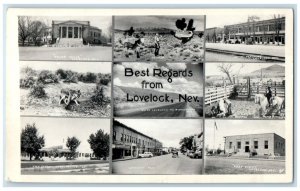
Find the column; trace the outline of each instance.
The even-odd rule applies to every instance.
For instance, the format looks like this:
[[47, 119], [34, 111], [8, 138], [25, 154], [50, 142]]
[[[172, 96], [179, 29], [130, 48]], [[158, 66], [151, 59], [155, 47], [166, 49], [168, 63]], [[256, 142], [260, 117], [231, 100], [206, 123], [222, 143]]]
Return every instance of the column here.
[[79, 33], [80, 27], [79, 26], [77, 32], [78, 34], [77, 33], [78, 38], [80, 38]]
[[62, 38], [62, 34], [63, 30], [62, 29], [63, 27], [61, 25], [60, 30], [60, 38]]
[[68, 28], [70, 27], [66, 27], [67, 31], [66, 38], [68, 38]]
[[74, 38], [74, 27], [72, 27], [72, 38]]

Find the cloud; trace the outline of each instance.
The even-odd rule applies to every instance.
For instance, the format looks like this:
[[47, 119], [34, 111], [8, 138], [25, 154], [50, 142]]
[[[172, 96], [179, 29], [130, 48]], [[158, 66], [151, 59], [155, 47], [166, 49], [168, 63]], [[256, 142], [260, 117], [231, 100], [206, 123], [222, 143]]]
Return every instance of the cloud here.
[[117, 86], [122, 86], [122, 83], [120, 79], [119, 78], [115, 78], [113, 81], [113, 84]]
[[119, 64], [115, 64], [113, 67], [113, 70], [114, 74], [124, 75], [124, 71], [125, 69], [123, 65]]
[[186, 68], [186, 64], [184, 63], [166, 63], [166, 65], [167, 65], [169, 69], [178, 70], [185, 70]]

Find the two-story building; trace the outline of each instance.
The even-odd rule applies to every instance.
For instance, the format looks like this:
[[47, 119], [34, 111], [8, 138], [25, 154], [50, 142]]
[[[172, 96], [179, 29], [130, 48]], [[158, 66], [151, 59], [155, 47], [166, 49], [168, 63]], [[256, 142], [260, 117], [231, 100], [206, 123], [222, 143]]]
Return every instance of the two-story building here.
[[128, 157], [137, 158], [139, 154], [146, 152], [152, 152], [154, 156], [155, 155], [161, 155], [163, 146], [161, 142], [156, 139], [142, 133], [121, 123], [118, 121], [114, 120], [113, 125], [113, 142], [112, 146], [113, 154], [113, 159], [118, 159]]

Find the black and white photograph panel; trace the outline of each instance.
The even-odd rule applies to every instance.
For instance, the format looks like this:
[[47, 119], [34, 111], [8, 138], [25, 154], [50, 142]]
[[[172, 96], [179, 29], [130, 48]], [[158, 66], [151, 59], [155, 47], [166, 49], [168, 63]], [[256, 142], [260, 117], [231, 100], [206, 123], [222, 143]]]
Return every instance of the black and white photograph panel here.
[[114, 17], [114, 61], [154, 61], [158, 62], [169, 61], [202, 62], [204, 59], [204, 15], [191, 16], [118, 16]]
[[113, 78], [114, 116], [121, 117], [184, 117], [195, 118], [203, 116], [203, 63], [192, 63], [188, 64], [184, 63], [157, 63], [153, 62], [149, 63], [139, 62], [121, 62], [113, 64]]
[[205, 173], [208, 174], [285, 174], [285, 156], [286, 152], [285, 145], [285, 121], [281, 120], [205, 120], [205, 160], [204, 158], [205, 165]]
[[184, 174], [188, 175], [197, 174], [201, 174], [203, 163], [202, 159], [203, 143], [203, 120], [197, 119], [122, 119], [118, 118], [113, 120], [113, 133], [112, 156], [113, 160], [112, 167], [113, 174]]
[[223, 62], [223, 61], [246, 62], [285, 62], [285, 15], [275, 14], [258, 14], [246, 12], [247, 13], [236, 15], [207, 15], [205, 34], [206, 46], [205, 44], [206, 49], [205, 56], [206, 61], [218, 61]]
[[18, 25], [19, 57], [20, 60], [61, 60], [84, 61], [112, 61], [112, 16], [69, 16], [18, 16]]
[[274, 63], [206, 63], [205, 100], [205, 116], [209, 118], [246, 118], [255, 119], [259, 118], [266, 119], [285, 119], [285, 64]]
[[109, 145], [110, 119], [102, 119], [66, 118], [55, 118], [33, 117], [21, 117], [21, 141], [20, 145], [21, 151], [21, 174], [32, 175], [86, 175], [109, 174]]
[[57, 116], [80, 117], [109, 117], [111, 112], [111, 62], [61, 62], [29, 61], [20, 62], [20, 109], [21, 115], [34, 116]]

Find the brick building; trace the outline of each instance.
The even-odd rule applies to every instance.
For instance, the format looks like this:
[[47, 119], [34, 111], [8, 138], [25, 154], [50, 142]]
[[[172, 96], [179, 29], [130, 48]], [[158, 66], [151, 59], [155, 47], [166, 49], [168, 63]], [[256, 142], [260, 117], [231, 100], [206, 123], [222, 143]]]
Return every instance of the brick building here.
[[226, 25], [222, 28], [218, 27], [209, 28], [205, 30], [206, 40], [208, 42], [212, 42], [237, 43], [247, 43], [251, 38], [251, 43], [256, 44], [274, 44], [285, 45], [285, 17], [280, 17], [282, 18], [277, 18], [266, 20], [249, 21], [242, 23], [230, 25]]
[[117, 159], [121, 158], [130, 157], [137, 158], [139, 153], [140, 154], [146, 152], [152, 152], [154, 156], [155, 155], [160, 155], [162, 152], [163, 145], [160, 141], [142, 133], [123, 124], [115, 120], [114, 119], [113, 126], [113, 142], [112, 146], [113, 152], [113, 159]]
[[249, 156], [252, 152], [253, 155], [264, 156], [285, 156], [285, 139], [278, 135], [274, 133], [266, 133], [262, 134], [254, 134], [242, 135], [228, 136], [224, 137], [225, 139], [225, 153], [228, 154]]

